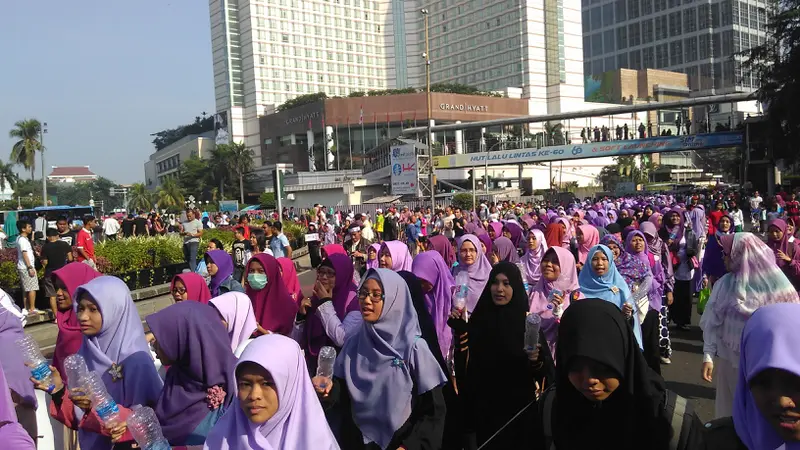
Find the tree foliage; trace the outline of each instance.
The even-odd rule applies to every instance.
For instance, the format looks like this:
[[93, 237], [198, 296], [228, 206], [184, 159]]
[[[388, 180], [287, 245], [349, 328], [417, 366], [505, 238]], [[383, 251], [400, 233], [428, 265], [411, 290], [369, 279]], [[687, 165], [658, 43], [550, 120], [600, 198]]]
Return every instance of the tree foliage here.
[[13, 129], [9, 130], [9, 137], [16, 140], [12, 147], [10, 157], [10, 163], [23, 166], [27, 170], [31, 170], [31, 179], [35, 178], [36, 158], [36, 151], [40, 152], [45, 151], [40, 139], [42, 127], [41, 123], [36, 119], [26, 119], [15, 122]]
[[430, 88], [431, 92], [447, 93], [469, 95], [475, 95], [493, 97], [503, 97], [502, 94], [480, 90], [477, 88], [472, 86], [456, 83], [438, 83], [436, 84], [432, 84]]
[[135, 183], [130, 188], [128, 196], [128, 210], [131, 211], [141, 210], [148, 211], [153, 207], [153, 196], [143, 183]]
[[183, 208], [184, 204], [184, 196], [179, 185], [174, 178], [168, 178], [160, 185], [156, 195], [158, 206], [161, 209], [179, 210]]
[[634, 156], [621, 156], [613, 158], [617, 164], [603, 167], [596, 180], [602, 184], [604, 190], [609, 191], [613, 191], [620, 182], [632, 182], [638, 184], [644, 183], [648, 181], [649, 174], [654, 167], [651, 159], [644, 155], [638, 159]]
[[453, 195], [452, 202], [453, 206], [460, 208], [464, 210], [472, 209], [473, 203], [473, 197], [471, 193], [460, 193]]
[[327, 94], [323, 92], [319, 92], [317, 93], [307, 94], [298, 96], [287, 101], [277, 107], [275, 111], [279, 112], [292, 109], [300, 106], [316, 102], [328, 98]]
[[213, 115], [206, 116], [205, 112], [200, 116], [195, 117], [195, 122], [170, 129], [161, 131], [151, 134], [155, 137], [152, 142], [158, 151], [181, 139], [186, 136], [200, 134], [214, 129], [214, 119]]

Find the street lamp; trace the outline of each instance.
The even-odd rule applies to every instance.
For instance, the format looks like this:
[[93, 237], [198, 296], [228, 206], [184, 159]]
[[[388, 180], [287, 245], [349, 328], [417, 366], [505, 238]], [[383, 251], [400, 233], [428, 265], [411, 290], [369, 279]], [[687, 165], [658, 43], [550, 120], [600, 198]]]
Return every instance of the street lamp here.
[[43, 122], [41, 130], [40, 138], [41, 152], [40, 150], [41, 157], [43, 194], [43, 206], [47, 208], [47, 183], [45, 173], [44, 145], [44, 136], [47, 132], [47, 122]]
[[432, 114], [431, 105], [430, 76], [430, 66], [431, 62], [429, 48], [429, 11], [426, 9], [420, 9], [424, 19], [425, 37], [425, 51], [422, 56], [425, 58], [426, 84], [427, 131], [427, 150], [429, 158], [429, 181], [431, 196], [431, 207], [433, 212], [436, 209], [435, 204], [434, 165], [433, 160], [431, 139], [432, 135], [431, 128], [431, 118]]

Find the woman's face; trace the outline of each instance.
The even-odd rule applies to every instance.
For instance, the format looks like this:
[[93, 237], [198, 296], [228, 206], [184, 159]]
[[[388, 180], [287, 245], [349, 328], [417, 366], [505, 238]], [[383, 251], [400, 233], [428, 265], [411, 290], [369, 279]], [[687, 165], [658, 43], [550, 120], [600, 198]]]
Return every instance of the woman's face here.
[[253, 249], [257, 249], [258, 248], [258, 244], [256, 234], [255, 236], [254, 234], [250, 236], [251, 247], [252, 245]]
[[732, 224], [729, 218], [727, 216], [721, 218], [718, 225], [719, 229], [723, 232], [727, 232], [730, 231]]
[[541, 267], [541, 272], [544, 279], [550, 282], [555, 282], [559, 278], [561, 273], [560, 264], [557, 255], [554, 251], [550, 251], [545, 254], [542, 260]]
[[185, 285], [181, 279], [176, 279], [173, 286], [171, 293], [174, 301], [177, 302], [188, 300], [188, 294]]
[[470, 241], [464, 241], [459, 251], [459, 254], [461, 258], [461, 264], [469, 266], [475, 263], [477, 255], [477, 250], [474, 244]]
[[393, 262], [391, 254], [387, 246], [381, 249], [379, 259], [379, 267], [386, 269], [392, 269]]
[[579, 214], [577, 213], [575, 213], [572, 218], [573, 223], [574, 223], [577, 225], [581, 224], [582, 220]]
[[316, 280], [321, 284], [327, 289], [332, 291], [335, 285], [336, 279], [336, 274], [335, 270], [331, 267], [325, 266], [320, 266], [317, 270], [317, 276]]
[[776, 242], [780, 241], [783, 239], [784, 233], [776, 226], [773, 225], [768, 227], [768, 235], [770, 240]]
[[527, 238], [528, 248], [528, 249], [533, 251], [537, 250], [539, 246], [539, 242], [535, 233], [529, 233]]
[[581, 228], [577, 228], [576, 231], [576, 240], [578, 244], [583, 244], [584, 240], [584, 236], [582, 231]]
[[653, 210], [650, 206], [646, 206], [644, 210], [644, 214], [648, 216], [652, 215], [653, 211]]
[[669, 215], [669, 222], [671, 226], [676, 226], [680, 224], [680, 215], [674, 212]]
[[358, 294], [359, 303], [363, 319], [369, 323], [376, 323], [380, 318], [382, 312], [384, 300], [382, 286], [375, 278], [369, 278], [362, 286]]
[[507, 276], [499, 272], [492, 281], [491, 289], [492, 299], [495, 305], [502, 306], [508, 304], [511, 300], [513, 296], [513, 289]]
[[617, 244], [613, 242], [609, 242], [607, 245], [611, 250], [615, 260], [620, 256], [621, 252], [620, 248]]
[[211, 241], [208, 243], [207, 250], [208, 251], [214, 250], [218, 249], [215, 242]]
[[656, 224], [657, 228], [660, 228], [663, 224], [663, 216], [659, 216], [657, 219], [657, 223]]
[[377, 250], [371, 247], [370, 247], [368, 251], [368, 260], [370, 260], [371, 261], [376, 259], [377, 257]]
[[800, 441], [800, 376], [781, 369], [766, 369], [754, 377], [749, 383], [751, 393], [755, 403], [765, 420], [769, 422], [782, 439], [788, 442], [795, 441]]
[[631, 240], [631, 247], [634, 252], [639, 253], [643, 252], [645, 249], [645, 242], [640, 235], [635, 235]]
[[621, 210], [619, 214], [619, 217], [622, 218], [628, 218], [629, 216], [628, 211], [626, 210]]
[[212, 277], [216, 275], [218, 271], [218, 267], [213, 261], [211, 258], [207, 257], [208, 258], [205, 258], [207, 269], [208, 274]]
[[608, 271], [609, 262], [604, 252], [598, 250], [592, 257], [591, 262], [591, 266], [593, 271], [597, 276], [601, 276], [605, 275]]
[[495, 231], [493, 227], [489, 227], [488, 233], [491, 239], [493, 240], [497, 238]]
[[88, 293], [83, 293], [83, 294], [78, 305], [77, 313], [78, 320], [81, 328], [81, 332], [86, 336], [93, 336], [98, 334], [102, 328], [102, 315], [98, 306]]
[[266, 423], [279, 409], [279, 400], [275, 383], [271, 374], [260, 365], [250, 362], [244, 362], [237, 369], [238, 400], [241, 408], [245, 415], [253, 424], [260, 425]]
[[263, 265], [258, 261], [258, 260], [254, 259], [250, 261], [249, 268], [249, 273], [261, 274], [265, 274], [265, 270]]
[[69, 294], [65, 285], [61, 279], [57, 277], [53, 277], [53, 283], [56, 290], [56, 294], [57, 306], [58, 310], [63, 311], [68, 311], [73, 308], [73, 304], [71, 296]]
[[608, 399], [611, 395], [620, 385], [620, 381], [617, 374], [610, 368], [606, 365], [589, 358], [581, 356], [576, 356], [571, 359], [569, 363], [568, 379], [575, 389], [579, 391], [584, 397], [593, 402], [600, 402]]
[[795, 227], [791, 222], [787, 222], [786, 231], [786, 233], [790, 235], [790, 236], [794, 235]]
[[511, 233], [507, 228], [503, 228], [502, 235], [503, 233], [503, 236], [509, 239], [513, 238], [512, 237]]

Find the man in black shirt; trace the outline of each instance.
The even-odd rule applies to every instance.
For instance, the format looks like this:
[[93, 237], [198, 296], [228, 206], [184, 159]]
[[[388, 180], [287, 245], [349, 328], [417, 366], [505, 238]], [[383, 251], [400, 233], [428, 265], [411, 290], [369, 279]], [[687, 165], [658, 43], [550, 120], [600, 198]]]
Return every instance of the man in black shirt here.
[[146, 214], [142, 211], [140, 211], [139, 214], [134, 221], [134, 232], [136, 236], [149, 236], [149, 230], [147, 224], [147, 218]]
[[[44, 285], [44, 293], [49, 299], [52, 311], [55, 316], [57, 310], [56, 303], [56, 291], [52, 279], [52, 273], [72, 261], [72, 246], [62, 239], [58, 231], [49, 227], [46, 231], [47, 239], [42, 247], [40, 258], [45, 269], [44, 277], [43, 281]], [[61, 221], [59, 218], [59, 229]]]
[[123, 237], [127, 238], [133, 236], [134, 226], [134, 218], [133, 214], [129, 214], [122, 222], [122, 227]]
[[74, 232], [70, 230], [68, 219], [64, 216], [60, 216], [57, 220], [58, 239], [67, 243], [70, 247], [75, 246], [76, 242], [76, 236]]
[[234, 266], [233, 279], [243, 284], [242, 278], [245, 271], [245, 267], [250, 254], [252, 253], [252, 246], [250, 241], [244, 238], [244, 233], [241, 227], [234, 230], [236, 240], [232, 243], [232, 255]]

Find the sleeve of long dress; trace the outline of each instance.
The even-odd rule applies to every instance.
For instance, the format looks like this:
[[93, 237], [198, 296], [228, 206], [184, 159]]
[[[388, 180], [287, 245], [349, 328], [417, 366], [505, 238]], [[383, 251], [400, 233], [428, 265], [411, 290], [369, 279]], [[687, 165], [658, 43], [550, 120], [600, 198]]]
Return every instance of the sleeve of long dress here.
[[441, 448], [442, 439], [446, 412], [446, 406], [441, 385], [418, 397], [411, 413], [413, 424], [410, 433], [403, 441], [403, 446], [409, 449], [432, 450]]
[[337, 347], [341, 347], [344, 343], [345, 339], [360, 323], [362, 319], [360, 313], [357, 311], [350, 312], [345, 316], [344, 321], [340, 321], [336, 313], [332, 302], [326, 301], [319, 306], [316, 311], [317, 317], [321, 320], [326, 333], [331, 340]]
[[302, 321], [295, 321], [292, 330], [290, 334], [291, 339], [301, 344], [305, 326], [305, 320]]
[[68, 390], [65, 388], [60, 391], [52, 395], [52, 400], [49, 406], [49, 413], [51, 417], [57, 420], [69, 428], [77, 431], [79, 421], [75, 415], [73, 402], [69, 398]]

